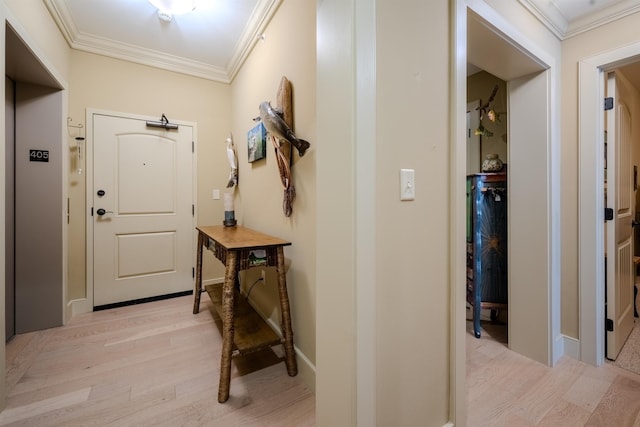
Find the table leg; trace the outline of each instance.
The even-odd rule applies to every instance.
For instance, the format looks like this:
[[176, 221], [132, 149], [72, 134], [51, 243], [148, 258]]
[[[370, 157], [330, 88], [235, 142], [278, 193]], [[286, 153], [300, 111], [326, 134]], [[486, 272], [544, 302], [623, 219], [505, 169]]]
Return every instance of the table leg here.
[[234, 288], [237, 265], [237, 252], [233, 251], [229, 251], [226, 258], [226, 264], [225, 279], [222, 291], [222, 309], [223, 339], [219, 387], [218, 394], [218, 402], [223, 403], [227, 401], [229, 396], [231, 369], [231, 364], [234, 336]]
[[284, 254], [283, 247], [277, 247], [277, 263], [278, 285], [282, 322], [282, 328], [284, 339], [285, 362], [286, 364], [288, 375], [293, 376], [297, 375], [297, 365], [295, 353], [293, 345], [293, 334], [291, 324], [290, 308], [286, 282], [286, 274], [284, 266]]
[[202, 291], [202, 259], [204, 242], [204, 238], [203, 233], [199, 231], [198, 233], [197, 252], [197, 261], [195, 275], [194, 303], [193, 314], [197, 314], [199, 311], [200, 299]]
[[473, 318], [474, 334], [476, 338], [480, 338], [481, 336], [480, 322], [481, 306], [481, 285], [477, 280], [474, 284], [474, 295], [473, 314]]

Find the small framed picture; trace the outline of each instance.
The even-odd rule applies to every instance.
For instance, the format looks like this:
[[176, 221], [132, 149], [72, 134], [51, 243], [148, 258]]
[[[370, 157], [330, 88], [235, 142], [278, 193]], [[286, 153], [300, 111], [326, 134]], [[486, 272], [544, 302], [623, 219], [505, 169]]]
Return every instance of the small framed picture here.
[[266, 157], [266, 129], [261, 121], [253, 128], [249, 131], [247, 135], [248, 149], [248, 161], [253, 162], [262, 159]]

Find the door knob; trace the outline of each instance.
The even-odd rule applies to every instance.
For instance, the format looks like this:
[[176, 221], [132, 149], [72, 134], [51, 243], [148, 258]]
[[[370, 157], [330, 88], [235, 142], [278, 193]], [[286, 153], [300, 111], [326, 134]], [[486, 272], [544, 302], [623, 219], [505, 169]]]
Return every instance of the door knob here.
[[102, 216], [106, 214], [107, 213], [114, 213], [111, 211], [106, 211], [106, 210], [102, 208], [98, 208], [96, 212], [98, 216]]
[[636, 222], [638, 221], [632, 220], [632, 228], [634, 227], [638, 227], [636, 226], [640, 225], [640, 223]]

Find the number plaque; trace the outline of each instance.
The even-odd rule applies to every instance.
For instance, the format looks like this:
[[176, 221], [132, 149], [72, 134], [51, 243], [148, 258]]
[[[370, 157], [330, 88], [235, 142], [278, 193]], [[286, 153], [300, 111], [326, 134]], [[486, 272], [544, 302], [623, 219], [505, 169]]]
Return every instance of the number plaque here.
[[49, 162], [49, 151], [47, 150], [30, 149], [29, 152], [29, 161], [44, 162]]

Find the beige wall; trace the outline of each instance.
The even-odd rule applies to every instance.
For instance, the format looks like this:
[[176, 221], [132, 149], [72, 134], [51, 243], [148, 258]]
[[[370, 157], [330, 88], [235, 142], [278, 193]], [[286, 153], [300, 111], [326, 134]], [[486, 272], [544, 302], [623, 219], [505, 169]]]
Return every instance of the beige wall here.
[[[316, 149], [317, 157], [317, 175], [316, 276], [317, 280], [316, 301], [317, 322], [316, 337], [316, 422], [318, 426], [357, 426], [356, 415], [356, 305], [355, 272], [356, 268], [355, 191], [355, 150], [354, 137], [355, 105], [354, 10], [354, 1], [336, 0], [317, 1], [317, 97], [318, 137]], [[366, 409], [370, 412], [375, 411], [375, 403], [370, 403]], [[367, 356], [371, 364], [375, 360], [375, 351]], [[371, 389], [375, 384], [375, 372], [371, 372], [371, 381]], [[371, 259], [369, 265], [373, 268], [376, 259]], [[368, 283], [371, 290], [375, 289], [375, 283]]]
[[582, 59], [640, 41], [640, 35], [637, 31], [640, 21], [640, 12], [584, 33], [570, 38], [562, 42], [562, 102], [567, 108], [563, 108], [561, 117], [562, 127], [562, 239], [562, 334], [579, 339], [579, 294], [578, 271], [578, 246], [579, 242], [578, 229], [578, 155], [579, 151], [578, 142], [578, 64]]
[[[302, 357], [298, 359], [300, 374], [312, 388], [315, 384], [316, 334], [315, 252], [316, 242], [316, 152], [317, 148], [315, 106], [316, 101], [315, 54], [316, 49], [315, 26], [315, 4], [306, 0], [287, 0], [282, 4], [264, 33], [265, 40], [258, 42], [231, 85], [231, 128], [237, 148], [239, 164], [239, 185], [235, 192], [236, 218], [240, 224], [291, 241], [292, 245], [284, 249], [288, 266], [287, 279], [292, 312], [294, 343]], [[287, 76], [293, 87], [294, 131], [298, 137], [310, 141], [311, 147], [301, 158], [294, 149], [293, 181], [296, 191], [292, 214], [288, 219], [283, 212], [283, 191], [271, 141], [267, 140], [266, 159], [248, 163], [247, 132], [257, 124], [252, 119], [259, 115], [258, 106], [262, 101], [271, 101], [275, 107], [278, 87], [282, 76]], [[251, 298], [262, 313], [279, 325], [278, 305], [275, 269], [267, 269], [266, 283], [256, 285], [251, 292]], [[260, 275], [260, 269], [253, 269], [244, 274], [243, 287], [250, 286]]]
[[[219, 224], [223, 217], [222, 200], [211, 200], [212, 188], [222, 189], [226, 185], [229, 169], [224, 142], [229, 132], [230, 114], [230, 89], [228, 85], [74, 50], [71, 57], [69, 113], [75, 123], [85, 124], [85, 110], [89, 108], [157, 117], [164, 113], [171, 120], [193, 121], [197, 123], [197, 133], [196, 137], [198, 161], [197, 184], [198, 188], [197, 205], [198, 224]], [[86, 294], [85, 279], [85, 174], [79, 175], [75, 173], [75, 165], [72, 161], [69, 173], [70, 220], [69, 229], [69, 300], [84, 298]], [[215, 279], [223, 277], [223, 268], [208, 252], [205, 256], [203, 275], [205, 279]], [[70, 149], [70, 155], [76, 153]]]
[[482, 71], [468, 77], [467, 82], [467, 102], [481, 100], [483, 104], [487, 102], [490, 95], [495, 86], [498, 85], [498, 90], [493, 102], [495, 110], [499, 114], [499, 118], [496, 122], [492, 122], [487, 118], [483, 118], [483, 124], [486, 129], [494, 133], [492, 137], [481, 137], [481, 145], [480, 160], [481, 162], [485, 159], [487, 154], [494, 153], [498, 154], [500, 159], [506, 163], [508, 158], [507, 155], [507, 97], [506, 82], [484, 71]]
[[[450, 325], [449, 306], [450, 222], [448, 182], [450, 173], [449, 152], [449, 125], [450, 97], [449, 44], [442, 42], [449, 39], [449, 7], [447, 2], [376, 2], [377, 25], [376, 74], [378, 89], [377, 95], [376, 188], [376, 249], [374, 266], [376, 270], [377, 382], [377, 421], [379, 425], [444, 425], [449, 418], [449, 356]], [[400, 168], [415, 169], [416, 200], [409, 202], [400, 202], [398, 180]]]
[[[318, 84], [319, 135], [318, 146], [318, 350], [317, 425], [355, 425], [355, 418], [361, 410], [374, 412], [377, 425], [444, 425], [449, 418], [449, 308], [450, 222], [448, 182], [449, 178], [449, 44], [449, 11], [446, 2], [375, 2], [375, 33], [363, 35], [355, 24], [357, 2], [324, 1], [319, 4]], [[357, 390], [356, 371], [366, 360], [373, 360], [375, 396], [371, 408], [356, 408], [359, 395], [367, 391]], [[358, 47], [375, 49], [375, 93], [368, 93], [367, 83], [355, 67], [368, 52], [350, 51], [357, 41]], [[357, 104], [370, 98], [374, 104], [375, 119], [361, 125], [370, 127], [374, 137], [366, 144], [359, 145], [355, 115], [369, 106]], [[356, 288], [358, 254], [370, 238], [373, 249], [372, 258], [363, 263], [374, 271], [373, 282]], [[415, 169], [416, 200], [409, 202], [399, 201], [399, 171], [402, 167]], [[370, 298], [374, 301], [375, 316], [371, 325], [357, 325], [356, 307]], [[376, 344], [369, 355], [355, 352], [356, 331], [372, 332]], [[370, 191], [374, 194], [373, 211], [354, 218], [362, 194]], [[361, 236], [360, 221], [374, 223], [370, 236]], [[362, 165], [360, 156], [373, 157], [373, 172], [369, 181], [369, 164]], [[357, 294], [358, 290], [373, 292], [374, 296]]]
[[[629, 88], [629, 95], [632, 100], [632, 104], [630, 107], [630, 111], [632, 118], [632, 123], [640, 123], [640, 87], [636, 87], [632, 85]], [[632, 135], [631, 137], [633, 142], [632, 149], [632, 165], [638, 168], [638, 172], [640, 173], [640, 126], [635, 125], [631, 127]], [[634, 192], [634, 201], [635, 199], [634, 209], [635, 219], [640, 212], [640, 192], [637, 188]], [[634, 255], [640, 255], [640, 242], [637, 238], [637, 231], [634, 235]], [[623, 68], [618, 71], [628, 80], [631, 72], [635, 72], [634, 71]], [[638, 175], [636, 183], [640, 186], [640, 175]]]
[[[47, 65], [55, 77], [68, 81], [70, 69], [70, 54], [71, 50], [50, 15], [43, 1], [39, 0], [3, 0], [7, 7], [12, 18], [15, 18], [28, 34], [29, 38], [36, 55], [44, 55], [47, 61]], [[20, 28], [17, 33], [20, 34]]]

